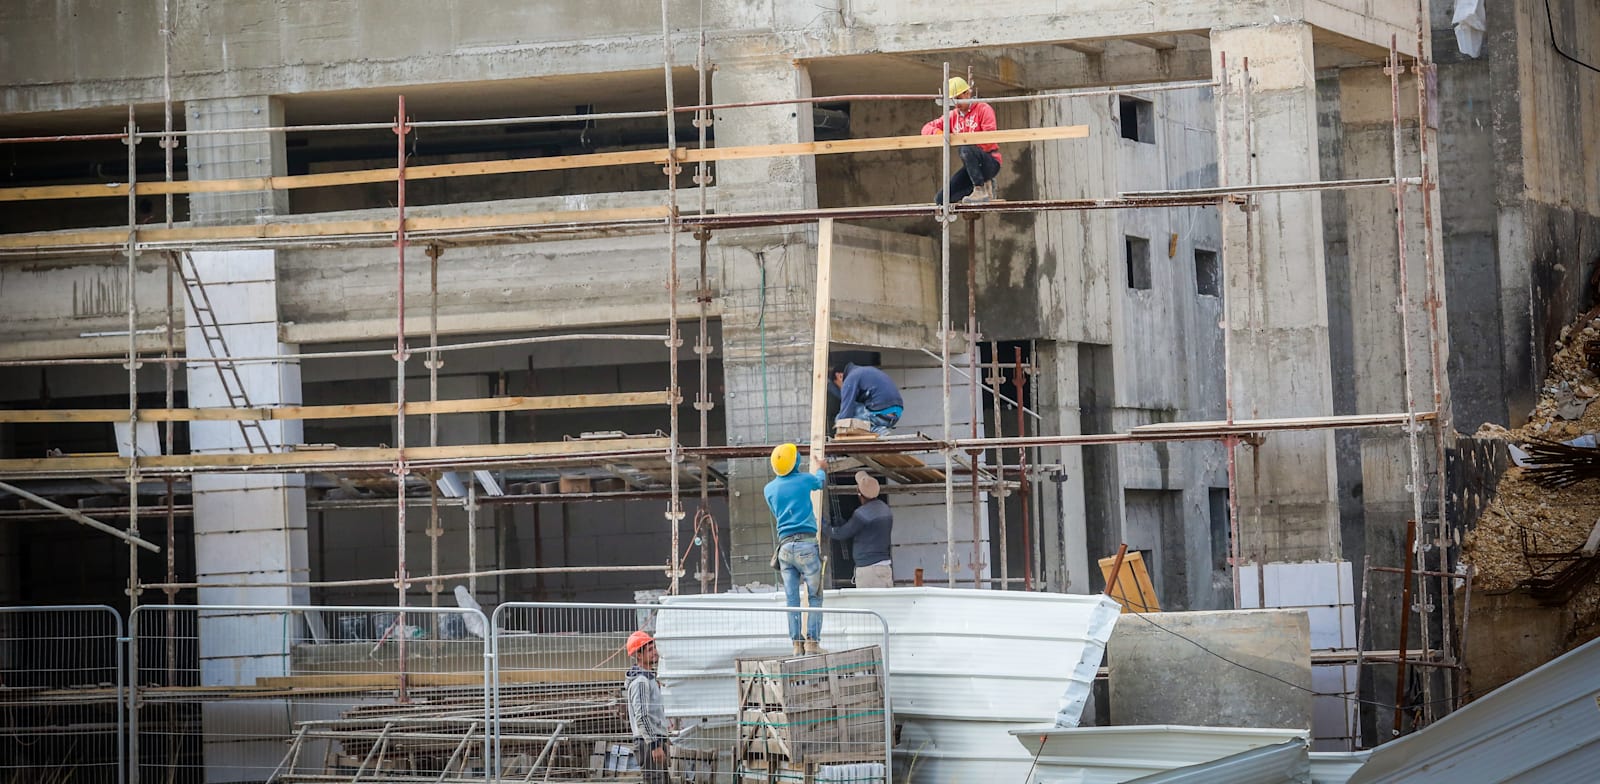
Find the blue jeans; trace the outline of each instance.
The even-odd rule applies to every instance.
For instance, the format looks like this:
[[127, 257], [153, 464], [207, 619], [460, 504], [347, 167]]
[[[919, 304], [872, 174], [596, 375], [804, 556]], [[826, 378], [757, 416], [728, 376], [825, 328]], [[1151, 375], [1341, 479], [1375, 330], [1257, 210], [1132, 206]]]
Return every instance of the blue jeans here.
[[[986, 152], [974, 145], [958, 146], [958, 153], [963, 165], [952, 176], [948, 187], [953, 203], [959, 203], [973, 192], [975, 187], [994, 179], [1001, 167], [1000, 161], [996, 160], [993, 153]], [[936, 197], [935, 204], [943, 204], [943, 190]]]
[[858, 402], [853, 404], [847, 414], [840, 417], [842, 419], [857, 419], [869, 423], [873, 432], [882, 435], [888, 435], [897, 424], [903, 411], [902, 407], [897, 406], [881, 411], [869, 411], [864, 404]]
[[[800, 607], [800, 581], [804, 579], [809, 599], [809, 607], [816, 608], [822, 607], [822, 560], [818, 543], [814, 539], [785, 542], [780, 546], [778, 556], [785, 590], [787, 607]], [[800, 618], [803, 613], [790, 613], [788, 619], [790, 640], [799, 641], [806, 639], [816, 641], [820, 639], [821, 613], [807, 613], [806, 637], [802, 638], [800, 630]]]

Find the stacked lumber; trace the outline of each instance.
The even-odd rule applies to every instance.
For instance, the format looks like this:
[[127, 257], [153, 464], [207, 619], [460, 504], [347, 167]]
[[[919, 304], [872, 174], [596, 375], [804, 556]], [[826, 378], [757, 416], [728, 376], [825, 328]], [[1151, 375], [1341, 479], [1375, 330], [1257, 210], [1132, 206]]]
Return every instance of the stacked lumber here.
[[877, 645], [845, 651], [779, 659], [739, 659], [735, 661], [740, 703], [739, 730], [735, 756], [745, 781], [760, 781], [775, 777], [790, 780], [817, 781], [820, 766], [882, 762], [885, 750], [883, 671], [882, 654]]

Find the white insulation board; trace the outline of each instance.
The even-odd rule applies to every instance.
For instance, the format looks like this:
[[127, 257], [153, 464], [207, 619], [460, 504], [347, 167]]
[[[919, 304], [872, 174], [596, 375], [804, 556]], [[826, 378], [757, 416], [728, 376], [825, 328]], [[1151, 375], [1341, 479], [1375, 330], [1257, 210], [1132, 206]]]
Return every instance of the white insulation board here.
[[[886, 667], [895, 722], [907, 725], [899, 755], [918, 757], [914, 781], [955, 780], [979, 780], [1018, 765], [1017, 777], [1024, 776], [1029, 759], [1006, 731], [1020, 724], [1076, 726], [1121, 607], [1102, 595], [1073, 595], [924, 587], [829, 591], [824, 596], [824, 607], [874, 610], [885, 619], [889, 633]], [[735, 658], [788, 655], [787, 613], [712, 613], [666, 610], [656, 619], [656, 640], [661, 655], [660, 676], [668, 716], [688, 718], [732, 715], [736, 709], [737, 685], [733, 670]], [[824, 619], [821, 645], [830, 651], [883, 643], [872, 622], [835, 616]], [[664, 603], [671, 606], [783, 607], [783, 595], [772, 593], [666, 597]]]

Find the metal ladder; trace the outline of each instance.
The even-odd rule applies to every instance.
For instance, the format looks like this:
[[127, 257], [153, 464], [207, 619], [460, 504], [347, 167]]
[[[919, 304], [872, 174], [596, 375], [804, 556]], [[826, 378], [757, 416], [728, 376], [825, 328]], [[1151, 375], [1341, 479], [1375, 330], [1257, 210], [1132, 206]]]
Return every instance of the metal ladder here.
[[[215, 359], [229, 358], [231, 354], [202, 280], [188, 251], [177, 253], [175, 260], [187, 300], [196, 318], [196, 325], [207, 347], [209, 356]], [[209, 362], [215, 368], [231, 408], [252, 408], [251, 403], [235, 363], [230, 360]], [[273, 452], [271, 442], [259, 420], [236, 420], [248, 452]]]

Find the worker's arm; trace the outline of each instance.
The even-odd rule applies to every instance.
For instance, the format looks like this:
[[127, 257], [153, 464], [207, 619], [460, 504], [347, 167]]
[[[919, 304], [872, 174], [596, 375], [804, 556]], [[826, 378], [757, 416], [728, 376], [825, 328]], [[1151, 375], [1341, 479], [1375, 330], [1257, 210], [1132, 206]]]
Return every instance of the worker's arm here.
[[650, 718], [645, 704], [646, 698], [644, 691], [646, 685], [644, 678], [634, 678], [626, 684], [627, 709], [631, 728], [636, 733], [644, 734], [650, 732]]
[[858, 509], [844, 525], [836, 527], [829, 526], [829, 536], [834, 539], [845, 540], [852, 539], [861, 532], [865, 524]]
[[921, 135], [930, 135], [937, 134], [942, 132], [945, 118], [942, 116], [930, 121], [923, 126], [921, 130]]
[[840, 411], [835, 421], [850, 419], [861, 393], [861, 376], [858, 372], [846, 376], [840, 392]]
[[826, 481], [826, 473], [824, 469], [819, 467], [806, 476], [809, 478], [808, 485], [810, 485], [808, 489], [813, 491], [825, 489]]

